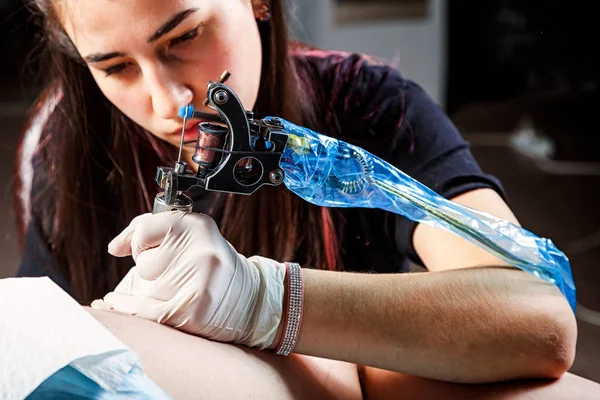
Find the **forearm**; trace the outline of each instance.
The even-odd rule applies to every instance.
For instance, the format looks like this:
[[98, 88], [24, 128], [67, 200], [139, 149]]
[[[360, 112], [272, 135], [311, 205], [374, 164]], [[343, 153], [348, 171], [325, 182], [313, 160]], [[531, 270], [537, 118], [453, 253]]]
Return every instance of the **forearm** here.
[[370, 368], [364, 368], [362, 375], [364, 398], [370, 400], [438, 399], [451, 400], [478, 399], [493, 400], [538, 400], [557, 399], [584, 400], [600, 398], [600, 384], [569, 373], [564, 374], [558, 379], [528, 379], [508, 382], [472, 385], [443, 382], [411, 376], [405, 374]]
[[472, 268], [445, 272], [382, 275], [343, 273], [311, 270], [304, 270], [305, 288], [305, 304], [303, 322], [296, 351], [300, 353], [342, 360], [434, 379], [461, 382], [487, 382], [526, 377], [553, 377], [559, 375], [570, 366], [573, 357], [576, 332], [574, 318], [565, 300], [556, 288], [521, 271], [505, 268]]
[[294, 399], [361, 399], [361, 393], [356, 367], [350, 364], [303, 356], [280, 357], [267, 352], [212, 341], [186, 334], [162, 325], [136, 317], [86, 308], [101, 323], [140, 357], [145, 374], [175, 399], [202, 398], [212, 399], [219, 398], [236, 399], [261, 398]]

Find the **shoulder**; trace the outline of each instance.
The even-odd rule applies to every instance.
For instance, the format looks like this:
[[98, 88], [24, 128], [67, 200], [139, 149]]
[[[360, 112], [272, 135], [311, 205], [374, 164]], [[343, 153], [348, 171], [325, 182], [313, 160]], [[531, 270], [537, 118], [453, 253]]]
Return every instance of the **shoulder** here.
[[[301, 48], [292, 52], [299, 78], [303, 85], [308, 87], [322, 110], [324, 133], [361, 146], [383, 157], [388, 157], [381, 152], [401, 152], [410, 151], [414, 146], [415, 126], [420, 127], [423, 119], [444, 119], [445, 115], [440, 108], [417, 83], [408, 79], [395, 67], [366, 54]], [[421, 135], [443, 135], [453, 127], [445, 124], [437, 124], [437, 130], [425, 129], [417, 133]]]
[[358, 83], [357, 79], [361, 78], [370, 81], [385, 81], [391, 78], [395, 80], [395, 84], [402, 86], [402, 82], [407, 82], [398, 69], [373, 56], [363, 53], [349, 52], [334, 50], [327, 50], [308, 47], [297, 47], [291, 50], [291, 55], [297, 67], [323, 81], [329, 81], [333, 84], [353, 86]]
[[400, 71], [394, 67], [366, 54], [327, 50], [307, 49], [300, 49], [292, 53], [298, 71], [302, 79], [307, 80], [319, 91], [321, 95], [327, 97], [328, 105], [338, 112], [347, 112], [354, 111], [359, 104], [363, 108], [371, 109], [383, 101], [391, 102], [401, 100], [405, 91], [411, 89], [413, 83], [404, 78]]

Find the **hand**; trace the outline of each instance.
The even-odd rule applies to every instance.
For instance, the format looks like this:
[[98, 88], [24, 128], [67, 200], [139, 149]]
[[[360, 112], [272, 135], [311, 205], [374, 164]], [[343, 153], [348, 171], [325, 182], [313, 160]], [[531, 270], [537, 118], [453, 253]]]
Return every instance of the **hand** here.
[[173, 211], [154, 214], [145, 214], [135, 218], [127, 228], [109, 244], [109, 251], [112, 255], [120, 257], [131, 255], [136, 263], [112, 293], [107, 294], [103, 299], [105, 304], [97, 301], [91, 305], [96, 308], [109, 308], [119, 312], [131, 314], [171, 326], [188, 333], [219, 341], [242, 344], [252, 347], [267, 348], [273, 343], [282, 317], [286, 268], [284, 264], [258, 256], [247, 258], [241, 255], [222, 237], [215, 222], [206, 215]]

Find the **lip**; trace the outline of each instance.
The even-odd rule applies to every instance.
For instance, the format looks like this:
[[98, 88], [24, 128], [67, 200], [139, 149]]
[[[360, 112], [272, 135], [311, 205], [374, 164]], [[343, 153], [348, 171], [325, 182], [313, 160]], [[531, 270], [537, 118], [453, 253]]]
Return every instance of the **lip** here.
[[[198, 125], [203, 121], [197, 120], [195, 121], [189, 122], [186, 124], [185, 135], [186, 137], [189, 134], [193, 133], [197, 134], [197, 129]], [[168, 134], [170, 135], [174, 135], [181, 136], [182, 131], [182, 127], [179, 127], [179, 128]]]
[[[184, 142], [189, 142], [196, 141], [198, 137], [198, 132], [197, 125], [198, 127], [197, 123], [196, 125], [189, 128], [185, 130], [184, 137]], [[176, 134], [179, 139], [181, 136], [181, 131], [180, 131]]]

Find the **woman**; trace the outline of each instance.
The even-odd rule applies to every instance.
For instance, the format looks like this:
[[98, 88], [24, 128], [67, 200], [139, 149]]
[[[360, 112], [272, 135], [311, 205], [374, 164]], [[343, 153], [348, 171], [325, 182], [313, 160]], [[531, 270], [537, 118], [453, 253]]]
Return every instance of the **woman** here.
[[[165, 250], [157, 255], [179, 273], [204, 270], [193, 267], [212, 261], [211, 273], [226, 275], [240, 262], [242, 272], [273, 274], [270, 300], [282, 317], [284, 260], [312, 267], [301, 270], [304, 290], [303, 325], [294, 352], [454, 382], [489, 382], [520, 378], [557, 378], [573, 363], [576, 335], [575, 316], [557, 288], [509, 266], [456, 236], [376, 210], [322, 210], [297, 199], [282, 186], [244, 197], [201, 192], [195, 199], [194, 209], [211, 217], [192, 215], [143, 216], [143, 226], [156, 228], [152, 246], [147, 246], [145, 232], [130, 225], [109, 249], [115, 257], [106, 252], [107, 245], [137, 215], [149, 211], [156, 188], [152, 181], [157, 164], [173, 163], [180, 137], [179, 106], [192, 103], [201, 110], [207, 83], [227, 69], [234, 73], [228, 84], [257, 116], [273, 115], [358, 145], [388, 161], [446, 197], [516, 223], [497, 180], [481, 172], [452, 123], [417, 85], [404, 79], [398, 72], [360, 56], [298, 49], [289, 52], [281, 1], [217, 0], [153, 1], [151, 7], [143, 1], [115, 2], [53, 1], [35, 0], [47, 31], [49, 87], [32, 122], [33, 133], [24, 140], [18, 169], [32, 174], [31, 193], [22, 190], [17, 200], [17, 215], [25, 215], [20, 226], [26, 234], [21, 276], [49, 275], [84, 304], [103, 296], [115, 287], [133, 302], [114, 306], [134, 314], [144, 301], [135, 292], [154, 271], [134, 270], [129, 255], [148, 260], [156, 247]], [[247, 318], [240, 342], [216, 334], [213, 339], [273, 348], [284, 335], [281, 317], [264, 326]], [[194, 259], [192, 250], [175, 251], [184, 237], [215, 245], [215, 255], [205, 244], [203, 258]], [[206, 280], [189, 297], [216, 308], [203, 293], [218, 290]], [[160, 245], [167, 231], [181, 220], [186, 221], [172, 237], [174, 247]], [[430, 272], [406, 275], [408, 259], [424, 265]], [[211, 317], [197, 314], [183, 317], [186, 321]], [[31, 159], [28, 137], [37, 147]], [[163, 287], [173, 297], [179, 287]], [[153, 300], [162, 301], [158, 293], [149, 293]], [[183, 155], [191, 166], [191, 150]]]

